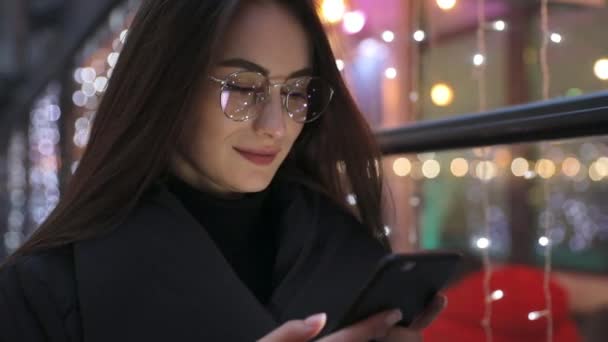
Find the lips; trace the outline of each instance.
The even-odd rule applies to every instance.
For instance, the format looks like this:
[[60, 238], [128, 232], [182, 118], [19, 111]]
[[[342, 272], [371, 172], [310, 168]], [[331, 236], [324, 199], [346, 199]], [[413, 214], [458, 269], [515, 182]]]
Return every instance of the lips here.
[[279, 152], [278, 150], [269, 150], [271, 149], [263, 150], [253, 150], [237, 148], [235, 147], [235, 151], [239, 153], [242, 157], [253, 163], [257, 165], [268, 165], [272, 163], [275, 159]]

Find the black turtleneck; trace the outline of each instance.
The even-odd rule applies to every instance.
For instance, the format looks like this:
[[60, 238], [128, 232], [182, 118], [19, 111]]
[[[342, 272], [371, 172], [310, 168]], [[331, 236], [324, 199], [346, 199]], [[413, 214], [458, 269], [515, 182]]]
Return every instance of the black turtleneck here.
[[241, 280], [245, 283], [262, 304], [267, 302], [272, 292], [272, 274], [276, 249], [274, 220], [266, 200], [270, 197], [269, 189], [261, 192], [245, 194], [241, 197], [232, 199], [224, 198], [196, 189], [177, 177], [171, 175], [166, 182], [170, 191], [181, 201], [184, 206], [198, 221], [214, 241]]

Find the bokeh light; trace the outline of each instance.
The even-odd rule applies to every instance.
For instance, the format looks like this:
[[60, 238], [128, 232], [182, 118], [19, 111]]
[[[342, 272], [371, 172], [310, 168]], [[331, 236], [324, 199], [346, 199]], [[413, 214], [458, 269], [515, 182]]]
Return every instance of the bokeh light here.
[[597, 60], [594, 65], [594, 72], [597, 78], [601, 80], [608, 80], [608, 58], [604, 58]]
[[388, 30], [382, 33], [382, 38], [385, 42], [389, 43], [394, 41], [395, 37], [395, 35], [392, 31]]
[[433, 103], [438, 106], [442, 107], [449, 106], [453, 101], [454, 97], [454, 93], [452, 89], [448, 84], [442, 83], [438, 83], [433, 86], [431, 90], [431, 98]]
[[441, 168], [439, 162], [435, 160], [428, 160], [423, 163], [422, 170], [423, 175], [427, 178], [432, 179], [437, 178], [440, 173]]
[[348, 12], [344, 14], [343, 21], [343, 28], [346, 33], [351, 34], [355, 34], [360, 32], [364, 27], [366, 23], [366, 19], [364, 13], [361, 11], [351, 11], [353, 12]]
[[393, 163], [393, 170], [396, 175], [402, 177], [409, 175], [412, 169], [412, 165], [408, 158], [397, 158]]
[[526, 174], [530, 169], [530, 167], [529, 162], [525, 159], [520, 157], [513, 160], [511, 164], [511, 170], [513, 174], [514, 175], [518, 177], [522, 177], [526, 175]]
[[439, 8], [443, 10], [450, 10], [454, 8], [456, 4], [457, 1], [455, 0], [436, 0], [436, 2]]
[[451, 171], [454, 176], [458, 177], [462, 177], [466, 176], [469, 170], [469, 166], [467, 160], [463, 158], [456, 158], [451, 162], [450, 169]]
[[323, 0], [320, 8], [322, 20], [327, 23], [333, 24], [337, 23], [342, 20], [345, 14], [346, 10], [346, 5], [344, 0]]

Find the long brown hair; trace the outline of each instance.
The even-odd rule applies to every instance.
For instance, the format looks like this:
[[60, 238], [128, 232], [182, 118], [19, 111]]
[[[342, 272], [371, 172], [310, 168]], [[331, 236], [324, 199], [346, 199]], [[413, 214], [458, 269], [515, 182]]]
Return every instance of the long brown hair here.
[[[102, 235], [109, 232], [130, 214], [147, 188], [168, 170], [169, 158], [190, 112], [203, 77], [212, 65], [223, 34], [243, 0], [148, 0], [143, 2], [130, 27], [128, 37], [96, 115], [88, 146], [58, 205], [41, 226], [12, 256], [23, 255]], [[280, 2], [290, 10], [308, 32], [313, 47], [315, 72], [335, 87], [335, 96], [328, 111], [316, 122], [306, 125], [279, 172], [293, 174], [327, 193], [339, 204], [343, 204], [347, 195], [352, 192], [357, 198], [356, 214], [375, 236], [382, 236], [381, 200], [382, 178], [379, 152], [370, 129], [351, 96], [335, 64], [335, 59], [312, 0], [285, 0]], [[342, 173], [336, 165], [342, 165]]]

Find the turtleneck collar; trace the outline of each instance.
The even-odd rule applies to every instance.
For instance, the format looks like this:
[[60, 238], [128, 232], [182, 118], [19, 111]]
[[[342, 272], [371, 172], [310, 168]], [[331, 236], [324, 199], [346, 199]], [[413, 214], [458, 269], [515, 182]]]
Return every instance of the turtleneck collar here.
[[271, 294], [272, 269], [276, 252], [276, 218], [271, 211], [272, 205], [266, 205], [270, 196], [270, 189], [255, 193], [248, 193], [236, 198], [227, 198], [197, 189], [176, 176], [172, 175], [167, 178], [165, 182], [169, 190], [181, 201], [184, 206], [209, 234], [241, 279], [248, 286], [261, 302], [265, 302]]

